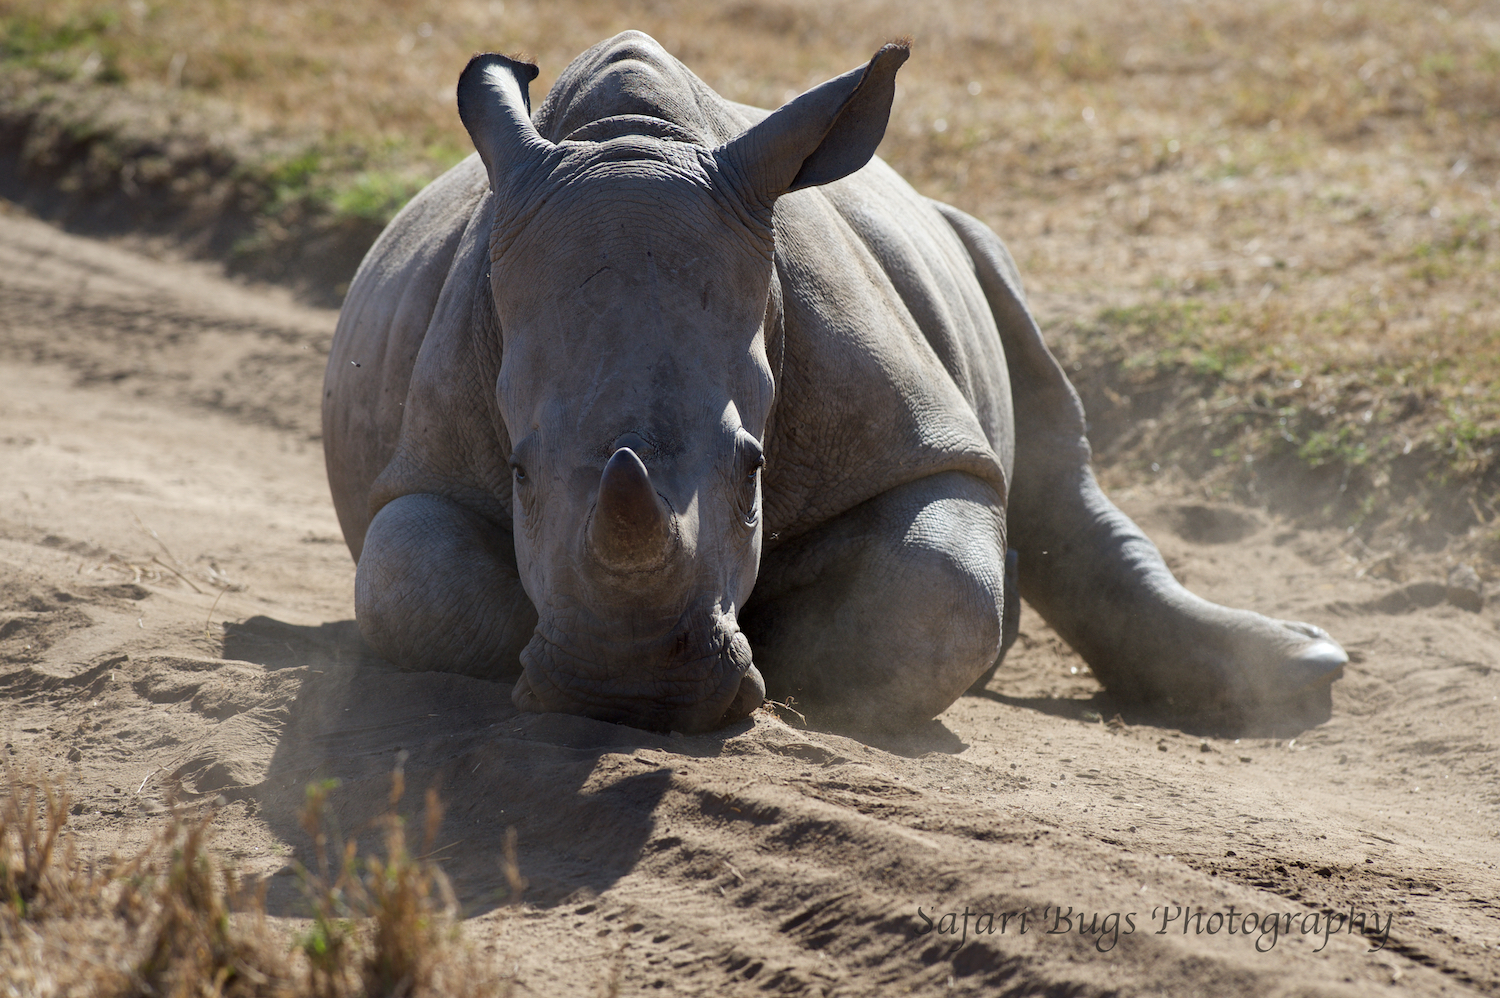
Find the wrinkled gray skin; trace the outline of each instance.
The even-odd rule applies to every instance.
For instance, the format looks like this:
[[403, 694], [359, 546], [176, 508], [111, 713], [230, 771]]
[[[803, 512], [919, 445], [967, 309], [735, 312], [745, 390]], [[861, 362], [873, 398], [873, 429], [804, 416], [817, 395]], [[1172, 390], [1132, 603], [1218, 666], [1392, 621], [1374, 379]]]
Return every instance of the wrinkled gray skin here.
[[498, 56], [475, 57], [459, 82], [460, 112], [479, 152], [425, 189], [391, 224], [362, 263], [341, 315], [325, 381], [324, 438], [332, 496], [357, 567], [357, 621], [373, 649], [401, 665], [513, 681], [518, 708], [577, 713], [651, 728], [702, 731], [745, 716], [769, 695], [794, 701], [815, 723], [857, 731], [899, 730], [932, 718], [995, 666], [1004, 649], [1007, 547], [1019, 551], [1019, 591], [1117, 693], [1192, 708], [1267, 709], [1338, 677], [1346, 656], [1321, 630], [1203, 602], [1175, 582], [1152, 543], [1095, 486], [1079, 400], [1038, 334], [1005, 246], [976, 219], [919, 195], [873, 155], [886, 124], [903, 46], [886, 46], [866, 66], [812, 90], [771, 114], [722, 100], [647, 36], [630, 31], [590, 49], [565, 70], [532, 121], [526, 88], [536, 69]]

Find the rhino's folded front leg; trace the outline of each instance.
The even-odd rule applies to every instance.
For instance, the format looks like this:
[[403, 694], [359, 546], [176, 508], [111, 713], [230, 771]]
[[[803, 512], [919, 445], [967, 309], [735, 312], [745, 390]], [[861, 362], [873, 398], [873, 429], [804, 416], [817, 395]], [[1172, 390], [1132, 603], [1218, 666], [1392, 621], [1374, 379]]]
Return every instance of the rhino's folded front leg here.
[[383, 507], [371, 522], [356, 572], [356, 614], [362, 636], [378, 654], [406, 669], [456, 672], [490, 679], [512, 680], [520, 673], [519, 652], [530, 639], [537, 622], [536, 613], [519, 580], [511, 534], [448, 498], [419, 494], [400, 497]]
[[1003, 641], [1006, 547], [1002, 499], [990, 485], [965, 474], [950, 472], [909, 483], [876, 497], [762, 556], [761, 577], [741, 619], [772, 698], [793, 697], [814, 724], [867, 733], [910, 729], [943, 711], [995, 662]]

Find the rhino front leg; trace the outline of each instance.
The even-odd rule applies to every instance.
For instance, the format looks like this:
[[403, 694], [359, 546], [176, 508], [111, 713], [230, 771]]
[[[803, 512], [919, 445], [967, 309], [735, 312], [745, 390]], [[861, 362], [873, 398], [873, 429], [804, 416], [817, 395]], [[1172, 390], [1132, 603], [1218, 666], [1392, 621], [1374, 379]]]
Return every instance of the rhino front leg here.
[[1222, 711], [1252, 716], [1325, 687], [1340, 675], [1348, 656], [1321, 628], [1215, 604], [1190, 593], [1170, 572], [1153, 542], [1101, 492], [1088, 466], [1056, 469], [1023, 490], [1019, 467], [1009, 526], [1020, 553], [1020, 593], [1082, 657], [1110, 692], [1183, 710]]
[[996, 661], [1002, 643], [1006, 552], [1003, 502], [993, 488], [968, 474], [949, 473], [911, 483], [870, 500], [813, 531], [770, 551], [763, 557], [758, 582], [740, 617], [771, 699], [788, 699], [815, 724], [852, 731], [899, 731], [931, 719], [947, 707]]
[[379, 655], [407, 669], [454, 672], [495, 680], [513, 680], [520, 673], [519, 652], [530, 639], [538, 617], [519, 580], [511, 535], [470, 510], [438, 495], [417, 494], [400, 497], [382, 508], [370, 524], [356, 573], [356, 614], [362, 636]]

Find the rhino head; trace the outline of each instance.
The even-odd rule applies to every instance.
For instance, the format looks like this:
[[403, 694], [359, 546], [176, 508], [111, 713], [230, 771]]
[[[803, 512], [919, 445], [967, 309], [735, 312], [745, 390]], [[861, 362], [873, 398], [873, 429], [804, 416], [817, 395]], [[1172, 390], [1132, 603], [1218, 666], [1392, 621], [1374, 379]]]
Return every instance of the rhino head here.
[[763, 536], [761, 482], [766, 428], [774, 400], [773, 213], [778, 196], [841, 178], [868, 163], [884, 132], [905, 45], [888, 45], [868, 65], [815, 88], [718, 146], [661, 137], [671, 126], [632, 128], [601, 141], [547, 141], [532, 124], [527, 89], [536, 67], [493, 54], [474, 57], [458, 84], [460, 114], [487, 169], [494, 207], [489, 280], [502, 335], [502, 363], [494, 391], [512, 448], [514, 541], [520, 577], [540, 617], [512, 697], [519, 709], [576, 713], [650, 728], [703, 731], [747, 715], [763, 702], [764, 683], [736, 621], [756, 579]]

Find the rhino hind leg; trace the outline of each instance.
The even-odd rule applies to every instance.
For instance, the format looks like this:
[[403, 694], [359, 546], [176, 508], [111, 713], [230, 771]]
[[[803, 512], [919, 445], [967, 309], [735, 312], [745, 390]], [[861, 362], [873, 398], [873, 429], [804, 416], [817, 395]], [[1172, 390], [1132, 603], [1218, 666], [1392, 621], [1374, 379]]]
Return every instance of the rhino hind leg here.
[[957, 699], [997, 658], [1003, 635], [1005, 542], [1002, 504], [993, 487], [962, 473], [945, 473], [902, 486], [866, 502], [814, 530], [765, 553], [755, 591], [739, 616], [772, 700], [788, 700], [817, 726], [872, 733], [904, 730], [931, 719]]
[[1340, 676], [1348, 656], [1320, 628], [1220, 606], [1194, 596], [1171, 575], [1155, 546], [1136, 525], [1105, 497], [1092, 476], [1083, 409], [1075, 391], [1046, 345], [1024, 301], [1016, 266], [1001, 241], [987, 226], [952, 207], [934, 202], [969, 252], [1003, 343], [1013, 401], [1015, 461], [1007, 527], [1011, 545], [1019, 551], [1019, 592], [1085, 660], [1111, 693], [1183, 711], [1222, 711], [1243, 715], [1273, 714], [1306, 697], [1326, 696], [1328, 684]]
[[1152, 541], [1103, 495], [1086, 466], [1053, 477], [1045, 501], [1020, 501], [1012, 505], [1011, 530], [1022, 546], [1020, 592], [1084, 659], [1107, 689], [1121, 697], [1185, 712], [1214, 712], [1251, 719], [1290, 711], [1293, 705], [1322, 694], [1341, 674], [1348, 655], [1322, 629], [1306, 623], [1278, 620], [1250, 611], [1223, 607], [1192, 594], [1173, 577]]
[[512, 681], [520, 674], [519, 652], [531, 638], [538, 617], [519, 580], [511, 536], [479, 515], [443, 497], [415, 493], [395, 499], [380, 510], [369, 526], [356, 572], [356, 614], [362, 636], [377, 654], [408, 670], [453, 672], [494, 680]]

